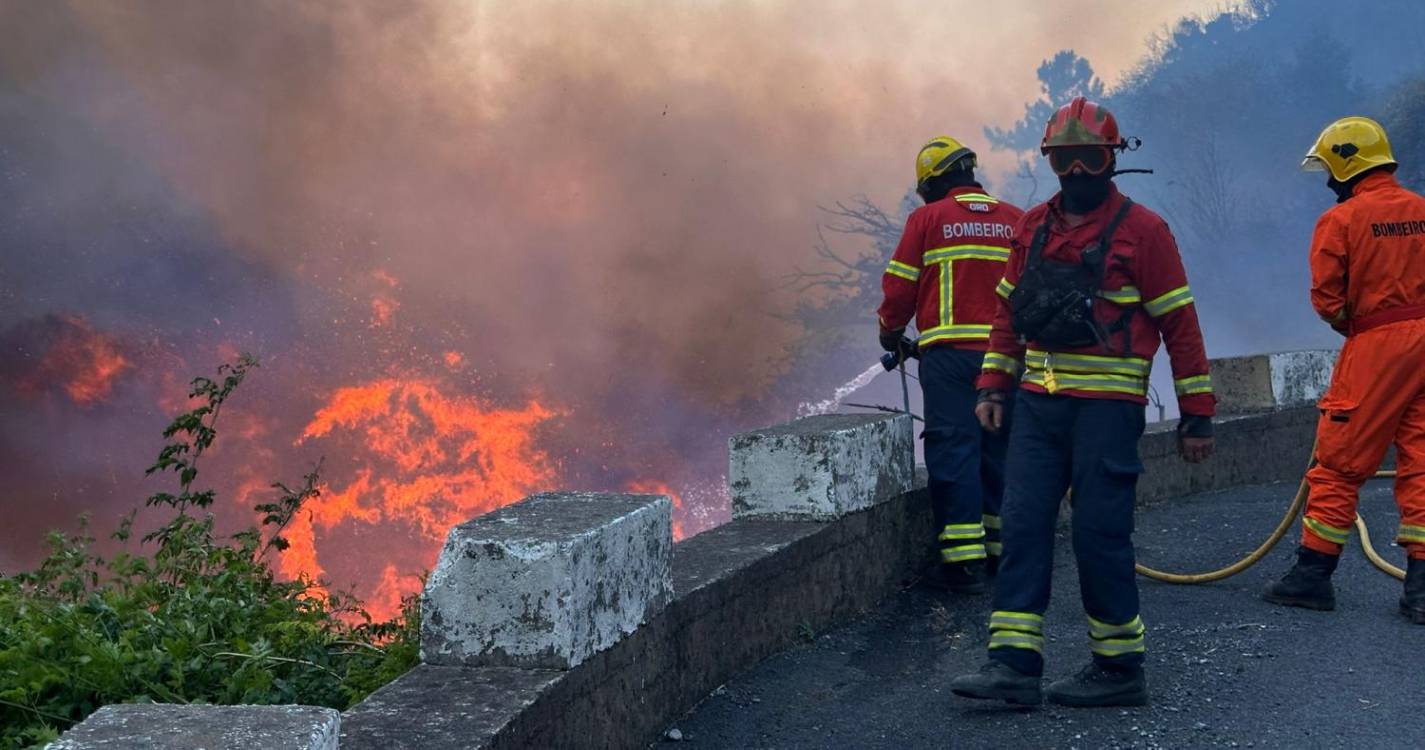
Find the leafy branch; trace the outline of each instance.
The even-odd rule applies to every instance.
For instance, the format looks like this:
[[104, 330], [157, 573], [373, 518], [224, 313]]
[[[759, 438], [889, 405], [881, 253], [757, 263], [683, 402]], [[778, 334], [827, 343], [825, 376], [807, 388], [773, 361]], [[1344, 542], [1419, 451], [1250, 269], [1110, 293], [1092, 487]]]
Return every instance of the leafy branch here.
[[[246, 355], [233, 364], [220, 367], [216, 379], [195, 378], [190, 395], [200, 403], [171, 422], [163, 434], [165, 442], [148, 474], [175, 473], [177, 492], [156, 492], [144, 505], [172, 511], [172, 518], [143, 536], [139, 551], [122, 549], [109, 560], [97, 555], [84, 517], [76, 534], [48, 534], [48, 553], [33, 571], [0, 578], [0, 750], [45, 743], [104, 704], [126, 702], [304, 704], [345, 708], [418, 662], [419, 596], [404, 596], [398, 618], [376, 623], [353, 593], [338, 591], [329, 594], [314, 580], [280, 580], [268, 559], [290, 547], [284, 530], [320, 493], [321, 460], [295, 485], [273, 482], [278, 498], [255, 506], [261, 525], [227, 536], [217, 535], [212, 513], [195, 516], [193, 509], [209, 509], [216, 499], [213, 490], [196, 490], [199, 460], [213, 446], [222, 409], [257, 363]], [[123, 546], [133, 537], [137, 508], [121, 519], [109, 538]]]

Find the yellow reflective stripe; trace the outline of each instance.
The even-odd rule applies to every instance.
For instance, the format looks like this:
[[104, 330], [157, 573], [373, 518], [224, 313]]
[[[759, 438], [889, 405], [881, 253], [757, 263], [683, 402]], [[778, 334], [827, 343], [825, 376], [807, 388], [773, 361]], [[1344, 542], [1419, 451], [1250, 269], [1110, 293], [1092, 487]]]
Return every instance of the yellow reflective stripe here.
[[1130, 375], [1145, 378], [1151, 373], [1152, 364], [1150, 360], [1137, 357], [1119, 357], [1096, 355], [1061, 353], [1057, 352], [1051, 353], [1031, 349], [1026, 351], [1025, 362], [1030, 369], [1052, 369], [1057, 373], [1065, 371], [1082, 374]]
[[940, 316], [939, 320], [941, 327], [950, 326], [953, 322], [953, 263], [947, 261], [939, 263], [940, 287], [939, 303], [940, 309]]
[[984, 536], [984, 529], [982, 525], [978, 523], [971, 524], [950, 524], [945, 526], [938, 537], [939, 541], [943, 541], [959, 539], [978, 539]]
[[1182, 396], [1208, 393], [1212, 393], [1213, 389], [1212, 383], [1210, 375], [1201, 375], [1177, 379], [1173, 382], [1177, 396]]
[[988, 556], [1002, 556], [1002, 543], [998, 542], [989, 542], [986, 544]]
[[962, 202], [979, 202], [998, 203], [999, 201], [991, 196], [981, 193], [968, 193], [954, 196], [955, 200]]
[[1129, 639], [1091, 640], [1091, 651], [1096, 654], [1104, 656], [1115, 656], [1132, 653], [1140, 653], [1145, 652], [1144, 640], [1140, 637]]
[[918, 268], [892, 259], [888, 264], [885, 273], [914, 282], [919, 280], [921, 272]]
[[1000, 631], [991, 633], [989, 649], [1002, 648], [1019, 648], [1042, 652], [1043, 636], [1025, 633]]
[[917, 342], [922, 345], [948, 340], [988, 340], [992, 327], [988, 325], [962, 324], [953, 324], [934, 327], [920, 334]]
[[983, 356], [982, 371], [1001, 371], [1016, 377], [1020, 374], [1023, 368], [1022, 364], [1017, 360], [1007, 355], [994, 352], [988, 352]]
[[941, 555], [942, 561], [948, 563], [960, 562], [968, 560], [983, 559], [987, 555], [985, 545], [981, 544], [976, 544], [949, 548], [941, 548]]
[[975, 259], [997, 261], [1007, 261], [1010, 255], [1010, 250], [1003, 247], [985, 245], [965, 244], [934, 249], [926, 252], [923, 257], [925, 263], [941, 263], [958, 260]]
[[1148, 384], [1145, 379], [1109, 375], [1081, 376], [1054, 373], [1054, 387], [1050, 387], [1044, 372], [1032, 371], [1025, 376], [1025, 382], [1040, 386], [1053, 393], [1063, 390], [1073, 390], [1085, 392], [1097, 392], [1120, 393], [1138, 396], [1147, 396]]
[[998, 529], [1002, 528], [1002, 520], [1000, 516], [988, 514], [982, 514], [982, 524], [985, 529]]
[[1028, 350], [1024, 359], [1028, 370], [1025, 381], [1046, 388], [1051, 394], [1063, 390], [1075, 390], [1087, 392], [1106, 392], [1145, 396], [1148, 390], [1147, 378], [1151, 369], [1151, 361], [1142, 358], [1059, 353]]
[[1330, 526], [1310, 517], [1306, 517], [1303, 524], [1310, 532], [1327, 541], [1337, 544], [1344, 544], [1348, 541], [1349, 529]]
[[1115, 625], [1091, 617], [1087, 617], [1090, 627], [1090, 636], [1096, 639], [1108, 639], [1123, 636], [1141, 636], [1146, 630], [1140, 616], [1135, 616], [1131, 621], [1121, 625]]
[[1008, 627], [1015, 625], [1022, 625], [1032, 626], [1037, 630], [1042, 627], [1043, 617], [1035, 613], [1008, 611], [992, 611], [990, 621], [990, 628]]
[[1100, 297], [1116, 304], [1123, 305], [1138, 304], [1141, 300], [1141, 296], [1139, 290], [1132, 286], [1127, 286], [1115, 291], [1099, 291]]
[[1007, 299], [1017, 286], [1005, 279], [1001, 279], [996, 289], [996, 294]]
[[1425, 527], [1401, 523], [1398, 530], [1397, 541], [1401, 542], [1420, 543], [1425, 543]]
[[1160, 317], [1194, 302], [1189, 286], [1183, 286], [1168, 292], [1144, 304], [1145, 311], [1151, 316]]

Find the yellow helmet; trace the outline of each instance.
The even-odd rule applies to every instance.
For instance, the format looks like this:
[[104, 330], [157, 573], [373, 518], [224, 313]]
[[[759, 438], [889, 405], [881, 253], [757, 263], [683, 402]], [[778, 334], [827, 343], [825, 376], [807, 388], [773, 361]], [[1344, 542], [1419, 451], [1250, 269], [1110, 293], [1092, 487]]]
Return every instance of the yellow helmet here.
[[1374, 167], [1396, 164], [1385, 130], [1378, 122], [1366, 117], [1352, 116], [1337, 120], [1326, 127], [1306, 155], [1301, 165], [1302, 169], [1308, 171], [1329, 171], [1336, 181], [1345, 182]]
[[976, 165], [975, 153], [956, 139], [946, 136], [941, 136], [931, 140], [921, 148], [916, 158], [916, 171], [917, 185], [922, 186], [931, 178], [942, 174], [952, 169], [973, 169]]

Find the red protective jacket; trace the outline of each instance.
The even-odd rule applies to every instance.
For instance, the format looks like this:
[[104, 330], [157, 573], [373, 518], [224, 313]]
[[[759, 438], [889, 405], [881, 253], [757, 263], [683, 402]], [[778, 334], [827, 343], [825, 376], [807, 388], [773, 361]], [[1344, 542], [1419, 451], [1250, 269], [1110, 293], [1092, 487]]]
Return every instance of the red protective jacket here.
[[1399, 320], [1425, 317], [1425, 205], [1425, 198], [1400, 186], [1392, 174], [1381, 172], [1365, 177], [1354, 189], [1353, 197], [1323, 213], [1316, 225], [1310, 255], [1313, 282], [1311, 302], [1320, 316], [1342, 332], [1363, 330]]
[[1023, 211], [984, 193], [979, 185], [951, 189], [947, 197], [913, 210], [882, 280], [884, 299], [877, 312], [882, 329], [894, 331], [906, 327], [914, 315], [920, 347], [943, 345], [985, 351], [997, 305], [995, 291], [1009, 258], [1011, 236]]
[[1115, 231], [1105, 263], [1104, 282], [1094, 310], [1100, 322], [1108, 324], [1129, 313], [1127, 328], [1110, 335], [1107, 350], [1101, 346], [1059, 350], [1030, 341], [1026, 347], [1012, 329], [1008, 297], [1022, 276], [1035, 230], [1048, 219], [1052, 222], [1042, 257], [1063, 262], [1078, 262], [1083, 250], [1096, 244], [1125, 199], [1114, 186], [1108, 199], [1081, 224], [1070, 228], [1063, 223], [1058, 196], [1026, 212], [1016, 230], [1012, 255], [998, 291], [1000, 300], [978, 388], [1012, 389], [1023, 372], [1022, 389], [1086, 398], [1121, 399], [1146, 404], [1150, 369], [1161, 340], [1168, 348], [1181, 414], [1212, 417], [1215, 408], [1208, 363], [1192, 297], [1178, 250], [1166, 223], [1153, 212], [1135, 203]]

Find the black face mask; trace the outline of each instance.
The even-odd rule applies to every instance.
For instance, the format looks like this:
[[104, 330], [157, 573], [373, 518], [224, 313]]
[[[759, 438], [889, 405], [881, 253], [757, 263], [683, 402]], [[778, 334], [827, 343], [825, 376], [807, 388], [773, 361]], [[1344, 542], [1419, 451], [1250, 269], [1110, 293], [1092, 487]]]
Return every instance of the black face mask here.
[[1061, 188], [1061, 207], [1064, 212], [1074, 214], [1085, 214], [1101, 206], [1108, 198], [1112, 182], [1111, 171], [1100, 175], [1072, 174], [1059, 177]]
[[1345, 183], [1335, 180], [1334, 177], [1328, 177], [1327, 185], [1336, 195], [1338, 204], [1346, 201], [1353, 196], [1354, 181], [1346, 182]]

